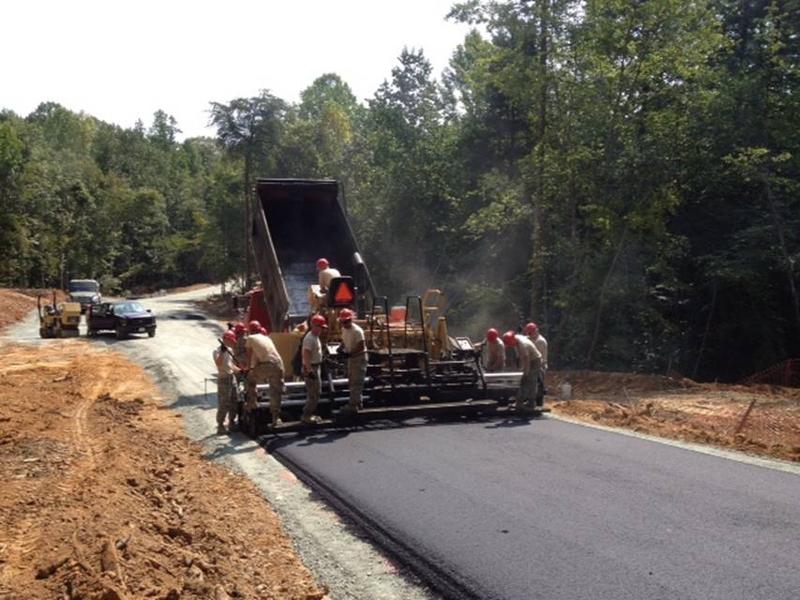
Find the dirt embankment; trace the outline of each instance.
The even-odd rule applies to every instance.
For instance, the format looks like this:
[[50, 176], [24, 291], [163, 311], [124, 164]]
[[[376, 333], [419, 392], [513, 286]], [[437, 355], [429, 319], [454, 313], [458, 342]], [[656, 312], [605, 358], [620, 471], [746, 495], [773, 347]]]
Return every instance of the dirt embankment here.
[[0, 477], [4, 483], [0, 495], [0, 597], [7, 599], [47, 598], [101, 600], [144, 598], [170, 599], [281, 598], [313, 599], [325, 596], [299, 559], [268, 504], [249, 481], [203, 459], [201, 448], [184, 437], [179, 414], [164, 407], [146, 373], [117, 353], [89, 347], [82, 340], [58, 340], [41, 347], [4, 346], [0, 374]]
[[[37, 307], [37, 296], [42, 295], [42, 304], [47, 304], [52, 303], [52, 290], [46, 289], [0, 289], [0, 330], [23, 319], [33, 310]], [[63, 291], [57, 289], [56, 296], [57, 301], [61, 302], [66, 300], [66, 296]]]
[[[562, 383], [569, 382], [572, 387], [572, 400], [552, 403], [554, 413], [577, 419], [683, 441], [701, 443], [787, 460], [800, 462], [800, 390], [775, 386], [746, 386], [722, 384], [700, 384], [690, 380], [638, 374], [564, 371], [548, 373], [548, 388], [556, 399]], [[744, 418], [753, 400], [755, 401], [748, 415]]]

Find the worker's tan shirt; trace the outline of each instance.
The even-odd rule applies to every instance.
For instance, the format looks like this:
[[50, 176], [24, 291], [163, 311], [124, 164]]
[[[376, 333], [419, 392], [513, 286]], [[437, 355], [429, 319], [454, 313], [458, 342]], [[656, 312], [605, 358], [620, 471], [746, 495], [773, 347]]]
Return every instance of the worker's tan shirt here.
[[330, 286], [331, 280], [335, 278], [341, 277], [341, 273], [335, 268], [328, 267], [328, 268], [319, 271], [318, 278], [318, 282], [321, 288], [326, 289]]
[[505, 346], [502, 340], [499, 338], [493, 341], [486, 341], [485, 349], [486, 353], [486, 369], [490, 372], [498, 372], [503, 370], [505, 366], [505, 361], [506, 357]]
[[262, 334], [250, 334], [245, 344], [250, 356], [250, 369], [261, 363], [273, 364], [279, 366], [282, 371], [284, 367], [283, 362], [272, 340], [268, 337]]
[[358, 350], [360, 343], [365, 341], [365, 335], [362, 328], [354, 322], [350, 327], [342, 327], [341, 332], [342, 341], [346, 351], [350, 354], [354, 353]]
[[542, 356], [536, 346], [527, 336], [516, 334], [516, 348], [520, 361], [520, 366], [524, 375], [530, 374], [532, 369], [541, 369]]
[[548, 367], [548, 344], [546, 339], [539, 333], [536, 338], [531, 338], [531, 339], [540, 353], [542, 358], [542, 370], [546, 371]]

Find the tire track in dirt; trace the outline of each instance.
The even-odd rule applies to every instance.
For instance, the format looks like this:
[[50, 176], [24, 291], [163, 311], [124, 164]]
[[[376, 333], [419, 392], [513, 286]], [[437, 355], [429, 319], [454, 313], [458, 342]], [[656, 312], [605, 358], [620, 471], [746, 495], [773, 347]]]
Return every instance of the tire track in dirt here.
[[[2, 545], [6, 550], [0, 556], [2, 563], [0, 573], [0, 600], [6, 600], [13, 592], [7, 583], [19, 571], [32, 568], [30, 561], [31, 555], [39, 548], [45, 523], [49, 520], [52, 512], [58, 510], [58, 503], [47, 490], [55, 489], [57, 497], [70, 497], [93, 473], [97, 468], [97, 450], [89, 432], [89, 414], [99, 396], [109, 387], [110, 371], [107, 364], [108, 360], [104, 356], [97, 361], [90, 386], [81, 392], [80, 400], [70, 417], [70, 454], [81, 458], [70, 463], [70, 467], [59, 479], [54, 486], [48, 478], [43, 478], [31, 491], [30, 498], [40, 500], [49, 496], [53, 499], [47, 502], [38, 502], [30, 506], [25, 506], [28, 510], [21, 515], [9, 537]], [[121, 382], [114, 386], [114, 391], [125, 388], [125, 383]], [[71, 367], [72, 363], [62, 365]]]

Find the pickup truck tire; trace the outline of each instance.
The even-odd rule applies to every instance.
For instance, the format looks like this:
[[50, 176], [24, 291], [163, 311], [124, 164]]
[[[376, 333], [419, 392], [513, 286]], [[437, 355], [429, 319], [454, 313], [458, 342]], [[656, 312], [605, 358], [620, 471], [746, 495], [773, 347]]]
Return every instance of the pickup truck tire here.
[[115, 329], [116, 339], [120, 340], [124, 339], [125, 335], [123, 329], [119, 326], [118, 325]]
[[151, 338], [155, 336], [156, 332], [155, 328], [152, 328], [147, 330], [147, 336]]
[[86, 333], [87, 337], [95, 337], [96, 333], [96, 332], [94, 329], [88, 328]]

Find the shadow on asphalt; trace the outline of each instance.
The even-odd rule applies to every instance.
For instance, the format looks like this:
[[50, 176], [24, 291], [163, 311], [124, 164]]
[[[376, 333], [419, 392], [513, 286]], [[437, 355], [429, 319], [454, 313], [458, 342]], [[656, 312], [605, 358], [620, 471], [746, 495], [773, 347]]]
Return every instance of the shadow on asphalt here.
[[305, 447], [320, 444], [331, 444], [350, 435], [364, 432], [394, 429], [406, 429], [424, 427], [449, 427], [467, 424], [482, 424], [487, 429], [499, 429], [503, 428], [532, 426], [539, 417], [533, 416], [518, 417], [502, 416], [485, 416], [478, 418], [460, 418], [456, 417], [446, 418], [441, 417], [424, 419], [418, 418], [412, 420], [398, 421], [377, 421], [369, 423], [287, 433], [273, 433], [269, 432], [258, 437], [257, 441], [267, 452], [273, 452], [289, 446]]
[[517, 427], [528, 426], [539, 417], [531, 416], [516, 416], [514, 417], [505, 417], [497, 420], [493, 423], [485, 426], [486, 429], [510, 428]]

